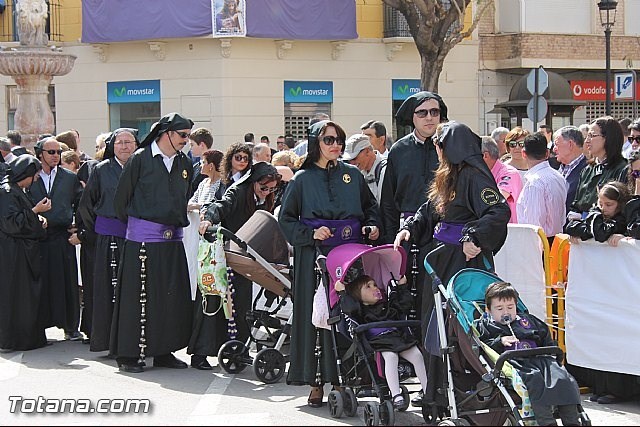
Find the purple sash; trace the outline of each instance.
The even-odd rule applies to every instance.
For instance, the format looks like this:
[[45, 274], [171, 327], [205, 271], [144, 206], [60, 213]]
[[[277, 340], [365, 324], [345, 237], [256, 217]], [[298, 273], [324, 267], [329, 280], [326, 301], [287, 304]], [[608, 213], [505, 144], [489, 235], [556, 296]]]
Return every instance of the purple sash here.
[[370, 339], [383, 334], [386, 333], [396, 330], [396, 328], [372, 328], [368, 330], [367, 330], [366, 334], [368, 339]]
[[348, 243], [359, 243], [361, 240], [361, 225], [359, 220], [354, 218], [339, 220], [329, 220], [317, 218], [301, 218], [302, 223], [315, 229], [324, 226], [328, 227], [332, 232], [333, 236], [320, 242], [324, 246], [336, 246]]
[[141, 243], [151, 243], [174, 242], [181, 241], [183, 236], [183, 228], [170, 225], [161, 224], [129, 216], [126, 233], [126, 239], [129, 240]]
[[95, 223], [95, 233], [106, 236], [112, 236], [116, 237], [125, 238], [127, 229], [127, 223], [121, 221], [115, 218], [111, 218], [102, 216], [97, 216]]
[[459, 224], [443, 222], [440, 222], [436, 227], [434, 231], [433, 237], [438, 240], [444, 243], [456, 245], [461, 246], [460, 240], [462, 237], [462, 231], [465, 225], [466, 224]]

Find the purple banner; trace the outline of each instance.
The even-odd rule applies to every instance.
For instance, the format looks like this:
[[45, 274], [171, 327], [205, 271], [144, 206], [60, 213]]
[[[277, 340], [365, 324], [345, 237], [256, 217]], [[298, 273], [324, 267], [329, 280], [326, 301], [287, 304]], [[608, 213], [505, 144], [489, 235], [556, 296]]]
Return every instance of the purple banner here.
[[[168, 38], [199, 37], [212, 34], [212, 0], [191, 0], [187, 1], [163, 0], [82, 0], [82, 43], [101, 43]], [[357, 38], [355, 1], [346, 0], [245, 0], [247, 37], [304, 40], [336, 40]]]

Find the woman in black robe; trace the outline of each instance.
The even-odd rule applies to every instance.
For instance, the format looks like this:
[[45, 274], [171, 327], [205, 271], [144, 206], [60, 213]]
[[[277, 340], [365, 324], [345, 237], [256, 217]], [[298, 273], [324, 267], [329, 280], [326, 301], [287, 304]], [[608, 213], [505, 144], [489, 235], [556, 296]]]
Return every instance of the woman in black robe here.
[[39, 308], [41, 296], [40, 267], [40, 252], [39, 241], [45, 237], [46, 220], [38, 214], [51, 209], [51, 202], [46, 198], [34, 204], [24, 192], [37, 178], [41, 166], [39, 161], [31, 155], [23, 155], [16, 158], [9, 164], [10, 168], [0, 184], [0, 257], [4, 269], [0, 275], [0, 349], [23, 351], [43, 347], [47, 343], [44, 326], [39, 314]]
[[[281, 177], [274, 166], [265, 162], [258, 162], [252, 166], [246, 174], [228, 188], [221, 200], [217, 200], [210, 204], [204, 216], [205, 220], [201, 224], [200, 229], [202, 233], [212, 224], [218, 224], [235, 234], [257, 210], [265, 210], [272, 213], [274, 206], [275, 192], [280, 184]], [[227, 325], [223, 310], [219, 310], [215, 316], [207, 317], [202, 314], [202, 296], [199, 291], [196, 296], [193, 329], [187, 352], [193, 355], [191, 365], [200, 369], [211, 369], [205, 356], [217, 356], [220, 347], [228, 340]], [[237, 328], [237, 339], [244, 342], [250, 337], [250, 327], [246, 319], [246, 313], [251, 307], [253, 286], [252, 281], [234, 272], [233, 284], [234, 290], [233, 303]]]
[[[117, 218], [113, 202], [120, 175], [123, 167], [139, 143], [136, 129], [120, 128], [111, 133], [105, 142], [104, 160], [93, 169], [80, 201], [78, 212], [88, 232], [95, 235], [95, 254], [94, 261], [90, 268], [93, 282], [92, 305], [90, 324], [90, 350], [95, 352], [109, 350], [110, 334], [119, 260], [125, 237], [126, 223]], [[89, 301], [85, 301], [85, 307]]]
[[[296, 385], [312, 385], [312, 390], [307, 403], [312, 407], [322, 406], [323, 391], [322, 386], [325, 382], [337, 383], [336, 361], [333, 354], [330, 331], [315, 328], [311, 322], [311, 317], [316, 280], [314, 268], [318, 251], [326, 255], [330, 249], [340, 244], [360, 241], [366, 225], [372, 227], [371, 240], [377, 240], [379, 236], [379, 215], [377, 203], [360, 172], [356, 167], [337, 160], [344, 149], [345, 131], [334, 122], [324, 120], [309, 127], [307, 158], [301, 168], [288, 183], [279, 215], [279, 223], [290, 244], [294, 246], [293, 321], [291, 337], [290, 365], [286, 383]], [[318, 333], [322, 346], [319, 380], [316, 376], [318, 362], [314, 353]]]

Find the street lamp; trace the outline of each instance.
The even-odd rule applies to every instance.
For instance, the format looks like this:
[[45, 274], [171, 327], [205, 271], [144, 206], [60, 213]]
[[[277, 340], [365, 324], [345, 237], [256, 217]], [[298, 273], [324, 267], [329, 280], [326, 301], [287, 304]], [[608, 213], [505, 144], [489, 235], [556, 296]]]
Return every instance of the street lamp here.
[[611, 71], [610, 58], [611, 54], [610, 49], [610, 44], [611, 30], [615, 23], [616, 13], [617, 1], [613, 0], [601, 0], [598, 4], [601, 25], [604, 28], [606, 47], [606, 115], [611, 116]]

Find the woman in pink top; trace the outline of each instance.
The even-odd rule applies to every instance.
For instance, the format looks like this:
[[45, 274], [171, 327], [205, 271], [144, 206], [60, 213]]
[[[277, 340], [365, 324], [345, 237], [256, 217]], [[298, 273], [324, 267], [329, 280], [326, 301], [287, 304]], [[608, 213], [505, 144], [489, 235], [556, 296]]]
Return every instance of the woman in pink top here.
[[521, 176], [517, 169], [498, 160], [499, 156], [499, 152], [497, 144], [490, 136], [482, 136], [482, 149], [483, 159], [491, 171], [499, 190], [505, 198], [511, 211], [510, 223], [517, 223], [516, 202], [519, 196], [523, 186]]

